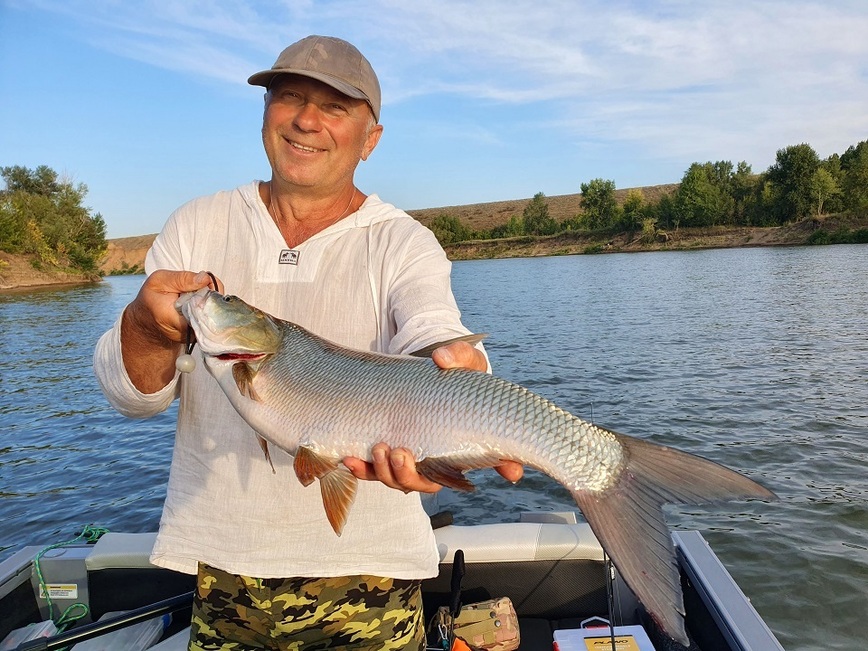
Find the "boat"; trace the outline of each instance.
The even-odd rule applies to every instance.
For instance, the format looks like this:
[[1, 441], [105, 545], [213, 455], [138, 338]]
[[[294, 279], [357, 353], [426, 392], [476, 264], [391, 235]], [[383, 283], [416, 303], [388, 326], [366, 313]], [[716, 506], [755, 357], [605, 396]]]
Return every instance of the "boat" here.
[[[422, 582], [426, 618], [439, 609], [509, 596], [518, 615], [521, 651], [551, 651], [556, 640], [560, 650], [629, 648], [659, 651], [684, 649], [659, 630], [609, 562], [588, 524], [580, 520], [574, 512], [534, 512], [521, 514], [517, 521], [466, 525], [454, 524], [449, 513], [432, 516], [441, 561], [439, 576]], [[46, 593], [53, 598], [55, 616], [74, 603], [87, 605], [87, 615], [57, 635], [25, 641], [11, 650], [55, 649], [114, 634], [128, 626], [153, 619], [162, 622], [151, 648], [156, 651], [186, 650], [194, 577], [150, 565], [148, 559], [156, 534], [106, 532], [93, 542], [24, 547], [0, 563], [0, 641], [12, 633], [15, 640], [51, 627]], [[691, 651], [774, 651], [784, 649], [698, 531], [680, 531], [672, 533], [680, 568]], [[640, 627], [643, 633], [633, 646], [615, 646], [616, 639]], [[577, 646], [569, 641], [593, 637], [597, 646]], [[430, 648], [444, 648], [433, 635], [429, 629]], [[590, 624], [602, 622], [612, 625], [592, 629]]]

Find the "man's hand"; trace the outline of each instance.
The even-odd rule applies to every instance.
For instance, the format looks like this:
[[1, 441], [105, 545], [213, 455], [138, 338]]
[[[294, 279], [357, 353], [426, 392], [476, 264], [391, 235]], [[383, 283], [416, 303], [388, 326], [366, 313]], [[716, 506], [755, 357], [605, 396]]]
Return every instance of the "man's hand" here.
[[[438, 492], [443, 486], [418, 474], [415, 467], [415, 460], [411, 451], [405, 448], [390, 449], [386, 443], [378, 443], [372, 450], [373, 461], [369, 463], [361, 459], [350, 457], [343, 460], [347, 468], [359, 479], [378, 480], [390, 487], [407, 492], [415, 491], [427, 493]], [[487, 360], [481, 351], [465, 342], [456, 342], [437, 349], [432, 353], [432, 359], [441, 369], [460, 368], [481, 371], [486, 371], [488, 367]], [[523, 477], [523, 468], [521, 464], [505, 460], [503, 464], [494, 468], [501, 476], [514, 483]]]
[[167, 385], [175, 375], [175, 360], [187, 335], [188, 324], [175, 307], [175, 302], [182, 293], [195, 291], [210, 284], [210, 276], [205, 272], [200, 272], [157, 270], [148, 276], [135, 299], [128, 305], [123, 314], [121, 324], [121, 342], [124, 364], [131, 381], [142, 393], [154, 393]]

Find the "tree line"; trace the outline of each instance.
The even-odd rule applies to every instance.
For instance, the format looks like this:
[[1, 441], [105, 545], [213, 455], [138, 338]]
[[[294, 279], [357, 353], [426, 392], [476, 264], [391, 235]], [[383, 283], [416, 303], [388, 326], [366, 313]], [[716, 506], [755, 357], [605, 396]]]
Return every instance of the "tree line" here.
[[581, 185], [580, 211], [573, 216], [559, 222], [550, 216], [544, 193], [536, 194], [520, 215], [513, 215], [506, 223], [487, 230], [474, 231], [454, 215], [441, 214], [428, 225], [443, 245], [473, 239], [486, 239], [533, 235], [550, 235], [571, 231], [585, 231], [640, 232], [652, 237], [661, 230], [676, 230], [681, 227], [738, 226], [776, 226], [830, 213], [849, 212], [868, 213], [868, 139], [850, 147], [843, 154], [821, 159], [812, 147], [805, 143], [778, 150], [775, 162], [765, 172], [754, 174], [750, 165], [743, 161], [735, 165], [730, 161], [693, 163], [684, 174], [676, 190], [649, 202], [639, 190], [631, 190], [621, 203], [615, 198], [615, 181], [597, 178]]
[[0, 173], [7, 187], [0, 191], [0, 250], [12, 253], [33, 254], [34, 266], [48, 265], [74, 268], [89, 272], [96, 271], [100, 259], [107, 247], [105, 222], [99, 213], [94, 214], [83, 203], [87, 190], [87, 185], [62, 178], [52, 169], [43, 165], [34, 169], [18, 166], [0, 167]]

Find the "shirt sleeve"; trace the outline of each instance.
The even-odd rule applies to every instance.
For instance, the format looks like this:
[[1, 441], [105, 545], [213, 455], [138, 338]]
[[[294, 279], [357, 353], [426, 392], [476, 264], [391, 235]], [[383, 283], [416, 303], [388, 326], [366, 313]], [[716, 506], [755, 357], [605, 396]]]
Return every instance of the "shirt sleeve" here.
[[[389, 283], [389, 314], [396, 332], [390, 343], [390, 353], [410, 353], [425, 347], [471, 333], [461, 322], [461, 316], [451, 288], [451, 264], [435, 237], [428, 229], [419, 226], [413, 229], [411, 236], [404, 239], [406, 245], [400, 255], [392, 258], [402, 261], [395, 268]], [[477, 347], [489, 359], [482, 345], [477, 343]]]
[[139, 391], [132, 382], [127, 374], [123, 361], [121, 350], [121, 318], [119, 318], [111, 329], [103, 334], [97, 343], [93, 359], [94, 373], [103, 392], [111, 406], [124, 416], [135, 418], [146, 418], [157, 414], [167, 409], [178, 394], [178, 372], [168, 385], [156, 393], [146, 394]]
[[[131, 381], [124, 366], [121, 347], [121, 315], [110, 330], [103, 334], [98, 341], [94, 352], [93, 363], [94, 373], [103, 392], [111, 406], [124, 416], [135, 418], [147, 418], [166, 410], [179, 393], [179, 372], [174, 377], [166, 387], [153, 394], [146, 394], [139, 391]], [[181, 268], [173, 258], [180, 258], [178, 243], [178, 229], [174, 214], [157, 238], [146, 256], [146, 273], [150, 274], [156, 269], [170, 268], [177, 269]]]

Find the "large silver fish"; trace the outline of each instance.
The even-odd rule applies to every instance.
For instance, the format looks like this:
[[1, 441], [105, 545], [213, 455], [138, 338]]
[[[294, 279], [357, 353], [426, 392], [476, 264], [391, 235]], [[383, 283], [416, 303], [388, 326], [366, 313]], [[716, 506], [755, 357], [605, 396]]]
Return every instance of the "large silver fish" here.
[[326, 515], [338, 535], [347, 521], [358, 481], [340, 462], [347, 455], [369, 460], [372, 446], [380, 441], [413, 450], [420, 474], [459, 491], [474, 489], [463, 472], [513, 460], [543, 472], [567, 487], [619, 572], [658, 624], [674, 639], [687, 645], [680, 582], [672, 540], [663, 518], [663, 503], [699, 504], [726, 499], [748, 498], [773, 499], [774, 494], [750, 479], [710, 461], [660, 445], [612, 432], [580, 419], [520, 386], [482, 372], [440, 369], [429, 359], [355, 351], [329, 342], [292, 323], [268, 315], [238, 298], [203, 289], [180, 299], [178, 305], [193, 328], [207, 367], [240, 415], [259, 434], [265, 453], [270, 443], [294, 456], [294, 472], [305, 486], [319, 479]]

